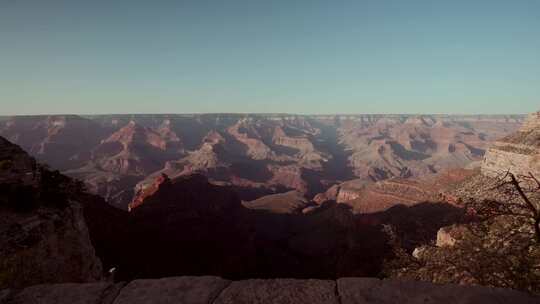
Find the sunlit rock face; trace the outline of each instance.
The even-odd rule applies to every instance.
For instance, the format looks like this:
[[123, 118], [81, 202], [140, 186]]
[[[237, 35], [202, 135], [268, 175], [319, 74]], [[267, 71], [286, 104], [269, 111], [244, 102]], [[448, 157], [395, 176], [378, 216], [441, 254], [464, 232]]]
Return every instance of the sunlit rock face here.
[[502, 177], [506, 172], [510, 172], [516, 175], [528, 175], [532, 174], [537, 177], [540, 176], [540, 111], [529, 115], [519, 130], [495, 142], [491, 148], [487, 152], [482, 165], [482, 173], [487, 176], [496, 177]]

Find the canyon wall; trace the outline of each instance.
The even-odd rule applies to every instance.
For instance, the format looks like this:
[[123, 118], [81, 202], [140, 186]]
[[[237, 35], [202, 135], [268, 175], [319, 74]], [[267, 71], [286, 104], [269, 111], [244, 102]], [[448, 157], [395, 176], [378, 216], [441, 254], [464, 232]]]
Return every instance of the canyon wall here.
[[83, 215], [82, 201], [77, 183], [57, 173], [40, 166], [20, 148], [0, 137], [0, 287], [22, 287], [42, 283], [83, 282], [98, 281], [102, 275], [101, 262], [96, 256]]
[[[450, 168], [461, 168], [481, 161], [485, 151], [494, 141], [515, 131], [522, 125], [524, 115], [476, 116], [430, 115], [334, 115], [330, 116], [219, 114], [181, 115], [165, 114], [160, 115], [44, 116], [30, 116], [0, 117], [0, 135], [20, 146], [41, 162], [85, 183], [88, 190], [103, 197], [113, 206], [127, 210], [130, 204], [138, 205], [138, 196], [147, 187], [152, 187], [156, 179], [164, 173], [171, 178], [196, 173], [205, 174], [215, 185], [232, 185], [243, 200], [250, 201], [269, 194], [283, 193], [293, 190], [301, 192], [308, 200], [334, 186], [355, 179], [365, 183], [398, 177], [405, 178], [440, 172]], [[339, 201], [355, 199], [356, 193], [343, 187]]]
[[516, 132], [494, 143], [492, 147], [488, 149], [483, 161], [481, 169], [484, 175], [492, 177], [501, 177], [508, 171], [518, 176], [532, 174], [537, 177], [540, 176], [540, 111], [529, 115], [520, 129]]

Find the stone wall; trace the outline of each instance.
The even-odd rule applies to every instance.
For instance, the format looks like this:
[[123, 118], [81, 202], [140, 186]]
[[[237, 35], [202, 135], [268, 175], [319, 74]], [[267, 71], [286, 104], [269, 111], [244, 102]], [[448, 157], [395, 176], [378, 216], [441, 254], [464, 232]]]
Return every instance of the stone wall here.
[[540, 298], [512, 290], [470, 286], [446, 285], [439, 285], [423, 282], [384, 280], [372, 278], [344, 278], [336, 280], [307, 280], [285, 279], [229, 281], [219, 277], [181, 277], [133, 281], [129, 283], [105, 283], [38, 285], [16, 292], [5, 290], [0, 292], [0, 304], [32, 303], [83, 304], [127, 304], [162, 303], [203, 304], [207, 303], [224, 304], [235, 303], [239, 304], [248, 303], [277, 303], [281, 304], [294, 303], [316, 304], [321, 303], [349, 304], [380, 303], [416, 303], [420, 304], [441, 303], [463, 304], [468, 303], [540, 303]]

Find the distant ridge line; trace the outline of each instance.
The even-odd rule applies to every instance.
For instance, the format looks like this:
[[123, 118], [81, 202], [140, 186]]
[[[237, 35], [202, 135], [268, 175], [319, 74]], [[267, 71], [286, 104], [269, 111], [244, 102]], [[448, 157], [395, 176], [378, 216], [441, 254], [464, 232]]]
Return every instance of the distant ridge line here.
[[397, 113], [389, 114], [372, 113], [336, 114], [306, 114], [284, 113], [158, 113], [152, 114], [148, 113], [118, 114], [68, 114], [56, 114], [4, 115], [0, 115], [0, 118], [9, 118], [16, 117], [20, 118], [41, 117], [81, 117], [85, 118], [108, 117], [183, 117], [223, 116], [227, 117], [311, 117], [517, 117], [521, 118], [527, 116], [527, 114], [439, 114], [401, 114]]

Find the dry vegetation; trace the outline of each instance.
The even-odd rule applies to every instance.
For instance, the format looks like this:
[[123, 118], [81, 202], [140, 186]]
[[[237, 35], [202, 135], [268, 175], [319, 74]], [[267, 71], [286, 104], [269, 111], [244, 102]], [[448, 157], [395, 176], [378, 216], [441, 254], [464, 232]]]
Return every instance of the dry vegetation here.
[[470, 218], [468, 224], [459, 226], [459, 232], [454, 235], [456, 244], [437, 247], [432, 244], [425, 245], [417, 249], [414, 257], [405, 252], [400, 245], [401, 240], [393, 238], [396, 258], [386, 264], [386, 273], [391, 276], [443, 283], [474, 284], [523, 290], [539, 294], [540, 289], [540, 183], [532, 174], [527, 176], [515, 176], [508, 172], [500, 178], [495, 186], [486, 189], [492, 192], [490, 196], [498, 199], [485, 199], [471, 198], [461, 201]]

